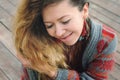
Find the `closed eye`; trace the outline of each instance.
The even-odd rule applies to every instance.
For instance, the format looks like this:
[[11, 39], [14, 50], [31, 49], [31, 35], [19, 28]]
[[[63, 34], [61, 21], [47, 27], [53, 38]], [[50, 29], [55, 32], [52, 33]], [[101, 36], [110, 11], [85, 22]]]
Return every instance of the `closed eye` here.
[[48, 25], [50, 26], [46, 25], [47, 30], [48, 29], [53, 27], [53, 25]]
[[61, 22], [62, 24], [66, 24], [70, 22], [71, 19], [69, 19], [69, 20]]

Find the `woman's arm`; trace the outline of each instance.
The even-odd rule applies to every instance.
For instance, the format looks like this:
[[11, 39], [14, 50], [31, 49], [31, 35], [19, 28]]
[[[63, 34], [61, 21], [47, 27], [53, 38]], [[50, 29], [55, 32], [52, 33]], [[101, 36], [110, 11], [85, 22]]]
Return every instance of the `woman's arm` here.
[[[114, 59], [115, 51], [117, 43], [117, 38], [115, 35], [114, 38], [110, 38], [112, 37], [108, 36], [107, 37], [110, 37], [106, 42], [106, 39], [105, 38], [101, 39], [98, 43], [97, 50], [97, 54], [96, 52], [94, 56], [93, 54], [93, 58], [95, 58], [86, 66], [88, 66], [85, 72], [81, 73], [78, 73], [74, 70], [62, 69], [58, 69], [58, 72], [55, 80], [106, 80], [108, 77], [109, 72], [112, 70], [114, 63]], [[107, 35], [104, 35], [102, 36], [106, 36]]]
[[[58, 77], [57, 76], [56, 80], [106, 80], [108, 77], [109, 72], [111, 71], [114, 65], [115, 59], [114, 61], [115, 57], [114, 59], [115, 55], [114, 57], [115, 54], [117, 42], [117, 38], [116, 35], [112, 34], [114, 35], [107, 35], [106, 33], [108, 33], [104, 31], [104, 30], [102, 31], [105, 32], [105, 35], [103, 32], [103, 40], [102, 38], [98, 43], [96, 49], [97, 47], [97, 54], [96, 52], [93, 56], [92, 55], [93, 59], [87, 66], [88, 66], [85, 72], [81, 73], [78, 74], [77, 72], [73, 70], [74, 71], [68, 70], [60, 70], [59, 69], [60, 73], [58, 73]], [[61, 77], [59, 77], [60, 74]], [[65, 78], [65, 79], [63, 78], [64, 76]]]

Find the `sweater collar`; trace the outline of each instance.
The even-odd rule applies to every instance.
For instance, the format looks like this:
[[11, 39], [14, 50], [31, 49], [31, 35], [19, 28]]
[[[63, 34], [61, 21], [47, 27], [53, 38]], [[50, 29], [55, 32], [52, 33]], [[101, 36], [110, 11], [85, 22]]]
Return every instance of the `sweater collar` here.
[[87, 40], [89, 36], [90, 32], [90, 25], [88, 25], [87, 19], [86, 21], [85, 19], [84, 24], [81, 35], [80, 34], [79, 41], [85, 40], [83, 39]]

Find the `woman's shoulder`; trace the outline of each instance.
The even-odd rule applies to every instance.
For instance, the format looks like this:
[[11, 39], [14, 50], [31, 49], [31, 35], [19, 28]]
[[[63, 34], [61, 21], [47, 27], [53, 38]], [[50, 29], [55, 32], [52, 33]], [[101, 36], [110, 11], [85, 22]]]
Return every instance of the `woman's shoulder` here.
[[98, 41], [97, 48], [98, 53], [104, 52], [105, 53], [111, 53], [115, 50], [117, 42], [117, 37], [115, 31], [111, 28], [107, 26], [104, 24], [102, 25], [102, 29], [101, 36], [102, 36], [100, 40]]
[[116, 33], [113, 29], [109, 27], [104, 24], [102, 26], [102, 37], [105, 38], [110, 42], [116, 37]]

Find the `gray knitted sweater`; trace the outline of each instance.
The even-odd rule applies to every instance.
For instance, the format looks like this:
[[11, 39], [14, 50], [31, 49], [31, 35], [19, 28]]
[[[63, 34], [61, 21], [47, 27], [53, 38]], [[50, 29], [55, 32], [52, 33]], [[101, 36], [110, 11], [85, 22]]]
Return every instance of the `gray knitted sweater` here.
[[[114, 64], [114, 54], [116, 50], [117, 39], [116, 35], [113, 30], [106, 26], [102, 24], [96, 23], [93, 21], [91, 21], [91, 25], [90, 40], [85, 50], [84, 54], [82, 58], [82, 64], [83, 68], [87, 71], [80, 73], [78, 73], [78, 72], [74, 70], [60, 69], [58, 70], [58, 74], [56, 78], [56, 80], [105, 80], [109, 77], [108, 76], [109, 71], [111, 71]], [[27, 69], [26, 72], [27, 75], [28, 73], [28, 76], [25, 78], [23, 80], [38, 80], [38, 75], [37, 75], [38, 73], [37, 72], [33, 70]], [[28, 77], [30, 78], [28, 79], [27, 77]]]

